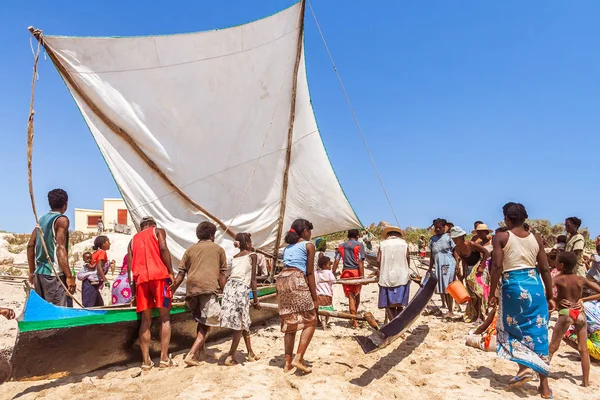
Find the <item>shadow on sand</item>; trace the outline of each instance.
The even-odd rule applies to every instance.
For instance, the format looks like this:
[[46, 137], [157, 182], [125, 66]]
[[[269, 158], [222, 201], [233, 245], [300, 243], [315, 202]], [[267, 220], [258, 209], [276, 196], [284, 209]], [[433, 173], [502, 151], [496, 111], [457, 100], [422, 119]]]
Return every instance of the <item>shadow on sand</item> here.
[[366, 369], [360, 377], [352, 379], [350, 383], [358, 386], [365, 387], [369, 385], [373, 380], [377, 380], [383, 377], [388, 372], [409, 355], [422, 343], [428, 334], [430, 329], [427, 325], [420, 325], [412, 330], [412, 333], [393, 351], [383, 357], [372, 366], [370, 368], [360, 365], [357, 367], [362, 367]]

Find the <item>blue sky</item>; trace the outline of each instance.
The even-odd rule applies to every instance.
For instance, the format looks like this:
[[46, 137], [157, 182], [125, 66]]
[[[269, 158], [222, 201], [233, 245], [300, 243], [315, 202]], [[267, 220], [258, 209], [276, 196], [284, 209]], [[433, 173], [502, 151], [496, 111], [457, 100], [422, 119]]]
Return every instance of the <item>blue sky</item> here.
[[[495, 226], [501, 218], [501, 206], [508, 201], [524, 202], [532, 218], [545, 218], [557, 223], [572, 215], [579, 216], [595, 235], [600, 234], [600, 213], [593, 211], [600, 192], [597, 182], [600, 116], [600, 52], [598, 47], [600, 2], [516, 1], [491, 2], [473, 1], [351, 1], [313, 0], [314, 8], [391, 197], [401, 226], [428, 226], [434, 217], [443, 217], [469, 228], [477, 218]], [[50, 35], [101, 36], [165, 34], [214, 29], [248, 22], [272, 14], [294, 3], [290, 0], [255, 1], [227, 0], [207, 2], [76, 1], [42, 2], [3, 2], [0, 6], [0, 35], [3, 39], [0, 67], [0, 165], [3, 193], [0, 197], [0, 229], [21, 232], [30, 231], [34, 224], [28, 198], [26, 164], [26, 123], [29, 109], [32, 57], [27, 26], [32, 25]], [[120, 195], [77, 108], [50, 60], [41, 61], [36, 93], [36, 138], [34, 158], [34, 181], [39, 212], [46, 211], [45, 193], [56, 186], [69, 191], [71, 207], [99, 208], [102, 198]], [[393, 219], [335, 77], [311, 15], [307, 9], [305, 41], [308, 78], [317, 121], [334, 168], [354, 208], [364, 223]]]

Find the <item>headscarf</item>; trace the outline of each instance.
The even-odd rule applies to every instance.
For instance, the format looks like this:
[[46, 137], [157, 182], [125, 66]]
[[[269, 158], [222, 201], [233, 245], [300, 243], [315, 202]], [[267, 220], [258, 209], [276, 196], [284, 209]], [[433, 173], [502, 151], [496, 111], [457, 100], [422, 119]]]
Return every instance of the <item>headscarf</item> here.
[[322, 238], [317, 238], [314, 243], [317, 251], [325, 251], [326, 249], [327, 244], [326, 239]]

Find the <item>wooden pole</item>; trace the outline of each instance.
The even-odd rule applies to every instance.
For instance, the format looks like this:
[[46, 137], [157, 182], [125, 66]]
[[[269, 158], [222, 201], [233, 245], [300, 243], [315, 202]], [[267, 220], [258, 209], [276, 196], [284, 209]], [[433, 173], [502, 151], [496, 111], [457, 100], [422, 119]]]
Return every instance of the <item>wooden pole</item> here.
[[297, 51], [293, 75], [291, 101], [289, 123], [287, 139], [286, 158], [282, 186], [280, 205], [280, 211], [278, 221], [278, 226], [275, 244], [273, 260], [273, 266], [271, 276], [273, 278], [275, 271], [278, 258], [279, 247], [282, 239], [283, 226], [285, 213], [287, 194], [292, 145], [294, 123], [295, 119], [296, 98], [297, 90], [297, 80], [302, 51], [304, 24], [304, 20], [306, 0], [301, 0], [299, 20], [297, 47]]

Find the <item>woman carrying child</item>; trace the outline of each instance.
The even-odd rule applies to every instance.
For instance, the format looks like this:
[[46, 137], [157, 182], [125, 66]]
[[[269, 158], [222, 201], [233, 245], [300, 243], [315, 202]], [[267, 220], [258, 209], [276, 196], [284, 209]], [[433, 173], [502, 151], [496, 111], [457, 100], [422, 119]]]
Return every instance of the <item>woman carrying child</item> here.
[[[78, 278], [82, 281], [82, 304], [85, 308], [104, 306], [104, 301], [100, 292], [102, 286], [107, 280], [105, 275], [108, 271], [109, 267], [108, 258], [106, 251], [110, 249], [110, 239], [106, 236], [99, 236], [94, 240], [93, 253], [90, 260], [88, 256], [84, 255], [84, 268], [90, 273], [82, 274], [83, 270], [78, 274]], [[86, 265], [92, 266], [88, 269]]]
[[[322, 255], [318, 260], [317, 264], [319, 269], [315, 273], [316, 288], [318, 299], [319, 310], [330, 311], [334, 311], [332, 300], [333, 294], [333, 284], [337, 281], [331, 270], [331, 261], [329, 257]], [[328, 323], [330, 317], [325, 317], [323, 318], [319, 317], [323, 330], [329, 330]]]
[[235, 356], [240, 340], [243, 335], [248, 352], [248, 361], [252, 362], [259, 359], [252, 350], [250, 340], [249, 330], [251, 322], [249, 292], [252, 291], [253, 307], [258, 310], [260, 306], [258, 299], [256, 278], [257, 274], [257, 255], [252, 252], [252, 242], [250, 233], [237, 233], [234, 245], [241, 250], [232, 259], [231, 273], [223, 290], [220, 318], [221, 327], [232, 329], [234, 332], [229, 354], [225, 361], [225, 365], [229, 366], [238, 365]]

